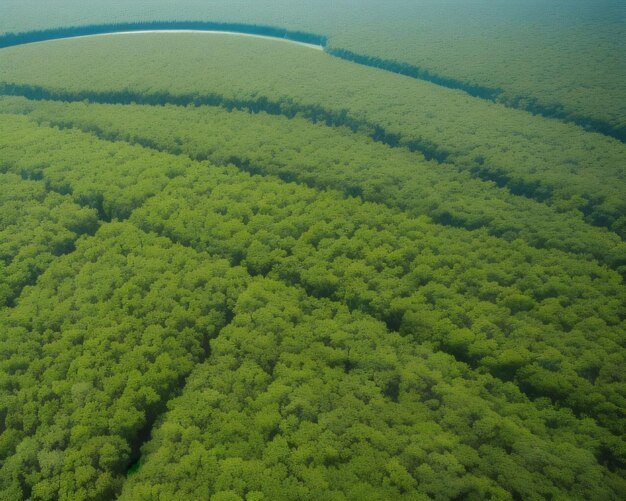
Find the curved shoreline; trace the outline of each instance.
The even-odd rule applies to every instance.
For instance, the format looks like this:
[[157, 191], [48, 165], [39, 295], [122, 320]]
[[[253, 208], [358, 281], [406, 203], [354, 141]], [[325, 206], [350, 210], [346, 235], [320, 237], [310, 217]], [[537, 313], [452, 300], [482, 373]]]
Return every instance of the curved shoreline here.
[[40, 43], [46, 43], [56, 41], [97, 37], [121, 35], [148, 34], [183, 34], [187, 33], [198, 34], [214, 34], [239, 36], [270, 40], [289, 43], [320, 51], [324, 51], [324, 46], [294, 40], [284, 37], [282, 38], [275, 36], [254, 34], [250, 33], [243, 33], [235, 31], [184, 29], [156, 29], [154, 30], [113, 31], [106, 33], [100, 33], [90, 34], [36, 41], [27, 43], [28, 45]]
[[323, 51], [331, 56], [358, 64], [434, 84], [444, 88], [461, 91], [470, 96], [506, 107], [566, 123], [571, 123], [589, 132], [598, 133], [626, 144], [626, 126], [616, 126], [602, 120], [569, 112], [559, 106], [547, 106], [533, 99], [525, 104], [519, 101], [502, 98], [503, 90], [470, 83], [453, 78], [438, 75], [418, 66], [355, 53], [348, 50], [327, 46], [327, 36], [307, 32], [295, 31], [264, 25], [255, 25], [239, 23], [224, 23], [200, 21], [155, 21], [153, 22], [141, 22], [76, 26], [25, 32], [0, 34], [0, 49], [15, 46], [62, 39], [81, 38], [104, 35], [143, 33], [199, 33], [228, 34], [290, 42], [305, 47]]
[[15, 33], [6, 33], [0, 36], [0, 48], [9, 47], [59, 39], [81, 38], [86, 36], [156, 32], [188, 32], [227, 33], [261, 37], [271, 39], [288, 41], [298, 43], [311, 48], [322, 49], [326, 46], [327, 38], [317, 34], [298, 31], [293, 31], [272, 26], [237, 23], [227, 23], [196, 21], [157, 21], [153, 22], [136, 22], [63, 27], [44, 30]]

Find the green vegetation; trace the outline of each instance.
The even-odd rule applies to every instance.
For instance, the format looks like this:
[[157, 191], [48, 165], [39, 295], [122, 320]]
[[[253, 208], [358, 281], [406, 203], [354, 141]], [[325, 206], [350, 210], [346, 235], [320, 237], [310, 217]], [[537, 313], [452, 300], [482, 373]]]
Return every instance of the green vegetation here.
[[0, 344], [3, 354], [0, 414], [3, 418], [1, 449], [0, 489], [5, 499], [33, 498], [38, 499], [108, 499], [119, 490], [139, 435], [145, 435], [168, 399], [177, 391], [194, 364], [204, 359], [210, 338], [225, 325], [230, 301], [245, 282], [245, 275], [239, 269], [230, 269], [227, 263], [176, 245], [165, 239], [146, 234], [127, 224], [114, 223], [103, 226], [93, 238], [80, 241], [75, 252], [56, 261], [21, 298], [19, 305], [2, 319]]
[[462, 88], [513, 107], [578, 123], [625, 140], [626, 92], [622, 83], [626, 78], [626, 68], [623, 55], [626, 50], [626, 10], [622, 0], [575, 0], [564, 2], [557, 0], [488, 0], [447, 2], [421, 0], [409, 2], [399, 1], [399, 7], [390, 8], [388, 3], [378, 3], [378, 10], [363, 15], [377, 21], [334, 31], [328, 44], [333, 48], [363, 55], [374, 64], [382, 62], [386, 68], [397, 62], [407, 64], [405, 71], [419, 76]]
[[[113, 36], [0, 49], [0, 500], [213, 499], [217, 500], [410, 499], [587, 499], [618, 500], [626, 490], [626, 180], [624, 143], [582, 129], [421, 81], [343, 61], [320, 52], [274, 41], [187, 35]], [[144, 16], [167, 15], [165, 6]], [[63, 8], [48, 23], [65, 19]], [[285, 24], [299, 7], [287, 8]], [[108, 14], [94, 9], [93, 22]], [[110, 16], [122, 15], [113, 1]]]
[[74, 243], [79, 235], [93, 233], [97, 226], [97, 218], [94, 209], [82, 208], [74, 203], [71, 197], [57, 193], [48, 193], [42, 181], [26, 180], [15, 174], [1, 173], [0, 178], [0, 206], [2, 210], [0, 214], [0, 307], [13, 304], [24, 286], [33, 284], [40, 273], [48, 267], [55, 257], [72, 251]]
[[469, 90], [511, 106], [574, 121], [626, 140], [624, 124], [626, 96], [623, 85], [626, 75], [623, 55], [626, 50], [625, 10], [622, 0], [526, 0], [522, 2], [507, 0], [490, 0], [441, 2], [434, 0], [390, 0], [385, 2], [341, 0], [249, 0], [235, 3], [209, 0], [180, 0], [173, 4], [166, 0], [55, 0], [53, 9], [42, 8], [43, 0], [4, 0], [0, 32], [19, 32], [69, 26], [163, 20], [211, 21], [267, 25], [316, 33], [328, 37], [328, 49], [338, 54], [359, 56], [362, 61], [391, 68]]
[[560, 433], [554, 433], [546, 423], [566, 417], [561, 412], [534, 409], [513, 387], [476, 374], [442, 354], [435, 354], [405, 338], [385, 332], [383, 325], [334, 303], [307, 298], [302, 292], [267, 280], [256, 281], [239, 297], [231, 324], [211, 344], [211, 356], [194, 370], [182, 395], [170, 403], [170, 410], [147, 447], [140, 471], [125, 484], [121, 499], [183, 498], [204, 499], [215, 493], [214, 499], [395, 499], [508, 498], [511, 492], [524, 499], [541, 499], [567, 492], [567, 477], [584, 475], [586, 485], [565, 495], [572, 497], [613, 497], [612, 488], [595, 483], [604, 477], [601, 469], [589, 462], [589, 455]]
[[392, 146], [401, 146], [453, 164], [477, 177], [493, 180], [513, 193], [545, 202], [562, 211], [580, 211], [591, 224], [609, 227], [624, 237], [626, 205], [623, 162], [626, 146], [620, 142], [564, 124], [500, 106], [431, 84], [354, 65], [311, 50], [271, 41], [250, 42], [238, 37], [189, 35], [132, 35], [9, 48], [1, 51], [0, 62], [3, 68], [0, 91], [38, 97], [110, 103], [183, 104], [219, 104], [291, 116], [300, 114], [311, 120], [346, 126], [365, 133]]
[[552, 247], [579, 254], [589, 254], [616, 267], [626, 260], [626, 246], [616, 234], [588, 225], [575, 211], [558, 211], [534, 200], [514, 195], [490, 182], [484, 182], [447, 163], [439, 164], [433, 160], [426, 162], [422, 155], [376, 143], [362, 134], [354, 134], [348, 129], [329, 128], [298, 117], [290, 119], [284, 117], [204, 107], [190, 108], [171, 106], [108, 105], [31, 101], [15, 98], [0, 99], [0, 110], [17, 113], [27, 113], [38, 121], [65, 128], [72, 127], [94, 132], [101, 138], [127, 141], [176, 154], [183, 153], [197, 160], [207, 160], [220, 165], [231, 163], [251, 173], [276, 175], [285, 180], [294, 180], [313, 187], [339, 189], [347, 195], [399, 208], [414, 215], [428, 214], [437, 223], [473, 229], [484, 227], [492, 234], [510, 240], [520, 238], [537, 247]]

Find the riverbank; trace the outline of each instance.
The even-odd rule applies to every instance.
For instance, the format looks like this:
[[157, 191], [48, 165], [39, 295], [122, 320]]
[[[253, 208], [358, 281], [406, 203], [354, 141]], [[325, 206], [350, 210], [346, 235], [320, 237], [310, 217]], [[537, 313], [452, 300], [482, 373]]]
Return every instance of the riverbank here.
[[29, 43], [45, 43], [57, 40], [77, 39], [97, 37], [120, 35], [149, 34], [178, 34], [185, 33], [208, 34], [214, 34], [240, 36], [261, 39], [285, 42], [316, 50], [323, 51], [324, 47], [320, 45], [296, 41], [286, 38], [281, 38], [274, 36], [245, 33], [231, 31], [209, 30], [173, 29], [165, 29], [161, 30], [120, 31], [75, 36], [63, 38], [58, 38], [33, 42]]
[[230, 23], [183, 21], [161, 21], [157, 22], [106, 24], [64, 27], [37, 31], [5, 34], [0, 36], [0, 48], [45, 41], [101, 35], [159, 32], [171, 32], [176, 33], [185, 32], [224, 33], [259, 37], [294, 42], [312, 48], [323, 50], [327, 41], [326, 37], [317, 34], [288, 30], [271, 26]]

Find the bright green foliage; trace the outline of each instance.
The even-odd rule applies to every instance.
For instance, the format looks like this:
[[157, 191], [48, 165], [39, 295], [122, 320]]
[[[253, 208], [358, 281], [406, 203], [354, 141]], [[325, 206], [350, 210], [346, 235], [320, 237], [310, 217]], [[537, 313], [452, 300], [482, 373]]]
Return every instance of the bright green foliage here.
[[291, 118], [204, 107], [195, 108], [170, 106], [109, 105], [28, 101], [20, 98], [5, 98], [0, 104], [5, 111], [27, 113], [38, 121], [95, 132], [99, 137], [132, 142], [176, 154], [184, 153], [196, 159], [207, 159], [220, 165], [234, 163], [241, 169], [252, 173], [277, 175], [286, 180], [295, 180], [313, 187], [342, 190], [344, 194], [402, 209], [414, 215], [427, 214], [437, 222], [472, 229], [484, 227], [492, 234], [510, 240], [521, 238], [538, 247], [553, 247], [579, 254], [591, 254], [603, 261], [616, 265], [626, 261], [626, 246], [616, 234], [585, 224], [577, 211], [559, 211], [525, 197], [513, 195], [492, 183], [476, 179], [446, 163], [426, 162], [421, 155], [397, 148], [391, 148], [348, 130], [315, 125], [299, 117]]
[[[585, 414], [599, 417], [607, 427], [624, 430], [624, 378], [617, 375], [625, 361], [620, 345], [624, 333], [623, 306], [624, 289], [618, 275], [560, 253], [537, 252], [518, 241], [508, 244], [483, 234], [445, 228], [355, 200], [342, 200], [332, 194], [318, 194], [298, 186], [236, 175], [234, 169], [220, 174], [214, 170], [198, 169], [172, 181], [159, 197], [149, 200], [130, 219], [147, 231], [156, 231], [186, 245], [230, 258], [233, 263], [244, 263], [252, 274], [270, 274], [290, 283], [299, 283], [314, 296], [335, 298], [386, 321], [388, 325], [420, 341], [430, 341], [474, 365], [482, 366], [505, 379], [515, 379], [532, 394], [546, 395]], [[587, 350], [602, 347], [602, 373], [588, 373], [580, 357]], [[511, 365], [501, 357], [512, 349], [523, 356], [520, 365]], [[471, 328], [471, 336], [459, 345], [456, 332]], [[557, 356], [553, 364], [543, 364], [544, 355]]]
[[[160, 233], [181, 244], [227, 258], [233, 265], [244, 264], [250, 273], [275, 276], [288, 283], [301, 285], [313, 296], [330, 297], [385, 321], [389, 326], [419, 341], [428, 341], [477, 367], [481, 367], [506, 380], [514, 380], [532, 396], [547, 396], [586, 416], [596, 416], [603, 425], [621, 434], [624, 430], [624, 378], [620, 373], [625, 361], [620, 345], [624, 332], [623, 307], [624, 288], [618, 275], [594, 264], [559, 252], [534, 250], [518, 240], [510, 243], [476, 232], [443, 227], [379, 206], [267, 177], [250, 176], [233, 168], [219, 168], [135, 146], [106, 142], [77, 131], [56, 131], [30, 123], [22, 117], [11, 117], [12, 123], [24, 126], [7, 139], [22, 150], [28, 148], [34, 159], [45, 153], [48, 163], [43, 171], [37, 161], [30, 168], [25, 157], [7, 158], [7, 165], [22, 172], [39, 172], [49, 186], [64, 186], [86, 204], [97, 205], [104, 201], [108, 214], [124, 214], [130, 199], [138, 205], [129, 219], [145, 231]], [[110, 152], [129, 162], [98, 169], [68, 169], [74, 154], [62, 144], [72, 143], [84, 160], [96, 163]], [[154, 166], [143, 173], [143, 183], [127, 184], [128, 166], [134, 162]], [[163, 182], [160, 195], [150, 198], [141, 189]], [[170, 177], [156, 176], [158, 165], [170, 167]], [[33, 144], [19, 138], [39, 137]], [[593, 349], [593, 359], [582, 356]], [[177, 162], [184, 162], [185, 168], [175, 168]]]
[[108, 499], [119, 490], [138, 438], [146, 434], [167, 400], [176, 392], [195, 363], [204, 359], [209, 341], [224, 326], [233, 301], [246, 279], [243, 270], [230, 268], [228, 264], [140, 231], [127, 223], [104, 224], [93, 238], [81, 239], [73, 253], [57, 260], [39, 279], [37, 285], [26, 290], [16, 307], [8, 311], [0, 323], [1, 378], [0, 391], [0, 490], [6, 500], [32, 497], [38, 499]]
[[53, 43], [0, 51], [0, 91], [34, 98], [0, 97], [0, 500], [128, 500], [393, 499], [619, 499], [626, 490], [626, 289], [623, 278], [624, 182], [624, 145], [596, 134], [387, 73], [368, 69], [276, 42], [209, 37], [144, 36]]
[[623, 160], [626, 155], [625, 144], [601, 135], [586, 132], [581, 128], [469, 97], [461, 92], [335, 59], [323, 53], [270, 41], [251, 41], [227, 36], [180, 35], [176, 36], [155, 34], [65, 41], [4, 49], [0, 54], [2, 81], [25, 86], [15, 92], [38, 96], [77, 100], [90, 99], [103, 102], [144, 102], [151, 104], [217, 103], [229, 107], [240, 106], [293, 116], [300, 113], [312, 120], [348, 126], [394, 145], [405, 146], [445, 160], [480, 177], [497, 181], [512, 192], [546, 202], [563, 211], [580, 210], [591, 223], [623, 233], [626, 208]]
[[[542, 499], [562, 495], [572, 499], [613, 497], [610, 485], [618, 479], [602, 472], [588, 452], [545, 425], [552, 419], [562, 419], [558, 412], [534, 409], [512, 386], [471, 372], [448, 356], [437, 354], [398, 335], [385, 332], [384, 325], [329, 301], [308, 299], [302, 292], [265, 279], [253, 282], [238, 300], [233, 321], [211, 343], [211, 356], [193, 371], [181, 396], [169, 403], [169, 410], [142, 452], [143, 464], [125, 485], [121, 499], [245, 499], [379, 499]], [[569, 478], [585, 477], [584, 485], [568, 489]]]
[[43, 182], [21, 178], [18, 174], [0, 173], [0, 263], [0, 307], [13, 303], [24, 286], [34, 283], [38, 275], [48, 267], [55, 257], [72, 251], [75, 241], [79, 235], [94, 232], [98, 225], [95, 210], [78, 206], [70, 196], [47, 192]]
[[189, 159], [164, 154], [128, 145], [107, 143], [78, 131], [67, 131], [54, 133], [51, 129], [33, 127], [30, 122], [22, 117], [2, 115], [0, 119], [0, 134], [3, 148], [3, 170], [31, 179], [42, 179], [47, 188], [60, 194], [70, 194], [77, 203], [97, 209], [100, 218], [107, 221], [125, 218], [147, 198], [159, 193], [171, 178], [185, 171], [192, 163]]

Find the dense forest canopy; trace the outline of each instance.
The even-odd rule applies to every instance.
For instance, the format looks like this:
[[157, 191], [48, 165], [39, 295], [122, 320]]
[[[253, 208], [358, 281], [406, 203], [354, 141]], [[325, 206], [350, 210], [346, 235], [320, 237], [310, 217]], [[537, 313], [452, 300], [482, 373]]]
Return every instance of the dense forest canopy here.
[[184, 0], [173, 3], [166, 0], [141, 0], [130, 2], [123, 0], [4, 0], [0, 20], [0, 32], [25, 32], [59, 27], [172, 20], [207, 21], [264, 25], [319, 34], [326, 38], [328, 50], [334, 54], [376, 64], [468, 89], [511, 106], [565, 119], [603, 130], [626, 140], [623, 118], [626, 113], [626, 94], [623, 83], [626, 79], [626, 66], [623, 55], [626, 51], [626, 6], [622, 0], [481, 0], [469, 2], [462, 0], [394, 0], [382, 2], [371, 0], [243, 0], [232, 2], [213, 0]]
[[[525, 197], [512, 195], [506, 188], [476, 177], [450, 163], [439, 163], [434, 160], [426, 161], [422, 155], [375, 142], [363, 134], [355, 134], [347, 128], [332, 128], [297, 117], [288, 117], [203, 106], [192, 108], [169, 105], [158, 107], [142, 105], [109, 105], [27, 100], [23, 98], [0, 98], [0, 110], [29, 114], [39, 122], [63, 128], [75, 128], [93, 133], [102, 138], [125, 141], [220, 164], [235, 164], [240, 169], [256, 174], [272, 174], [288, 181], [297, 181], [313, 187], [338, 189], [348, 195], [398, 208], [415, 215], [426, 214], [440, 224], [475, 229], [484, 227], [492, 234], [510, 240], [521, 238], [536, 247], [553, 247], [577, 254], [590, 255], [618, 267], [626, 257], [622, 240], [605, 229], [586, 224], [580, 213], [560, 210]], [[526, 215], [520, 220], [520, 212]]]
[[[0, 32], [169, 19], [244, 22], [328, 36], [325, 53], [275, 40], [208, 34], [140, 34], [56, 41], [0, 49], [0, 500], [214, 499], [219, 500], [562, 499], [619, 500], [626, 491], [626, 146], [613, 134], [624, 124], [619, 2], [506, 2], [368, 2], [223, 2], [188, 0], [174, 4], [157, 0], [98, 2], [8, 0], [1, 8]], [[407, 64], [460, 83], [459, 88], [390, 71], [380, 61]], [[605, 123], [612, 134], [587, 130], [576, 117]], [[464, 85], [499, 90], [492, 98], [472, 95]]]

